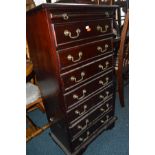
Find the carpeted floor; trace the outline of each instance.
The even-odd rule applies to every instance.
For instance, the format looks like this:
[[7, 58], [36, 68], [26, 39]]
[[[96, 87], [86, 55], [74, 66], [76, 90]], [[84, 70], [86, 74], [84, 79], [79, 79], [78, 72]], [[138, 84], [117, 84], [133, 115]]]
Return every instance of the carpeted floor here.
[[[116, 100], [115, 105], [116, 103], [116, 108], [115, 115], [119, 118], [116, 122], [115, 127], [111, 130], [106, 131], [104, 132], [99, 136], [88, 146], [86, 151], [83, 155], [128, 155], [129, 153], [129, 86], [125, 86], [125, 107], [121, 108], [118, 98], [118, 93], [116, 96]], [[40, 135], [28, 142], [26, 146], [26, 151], [27, 155], [64, 155], [63, 151], [54, 143], [49, 136], [49, 129], [48, 129], [45, 131]], [[30, 116], [38, 125], [43, 125], [41, 124], [47, 123], [46, 114], [44, 114], [38, 110], [36, 110], [32, 112], [31, 111]]]

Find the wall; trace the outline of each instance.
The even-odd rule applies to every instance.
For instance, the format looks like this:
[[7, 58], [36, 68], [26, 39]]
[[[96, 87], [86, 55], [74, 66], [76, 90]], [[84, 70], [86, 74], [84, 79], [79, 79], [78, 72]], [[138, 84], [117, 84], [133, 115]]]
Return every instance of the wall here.
[[[36, 5], [36, 6], [42, 4], [42, 3], [46, 3], [46, 0], [34, 0], [34, 1]], [[51, 3], [53, 3], [57, 1], [58, 0], [51, 0]]]

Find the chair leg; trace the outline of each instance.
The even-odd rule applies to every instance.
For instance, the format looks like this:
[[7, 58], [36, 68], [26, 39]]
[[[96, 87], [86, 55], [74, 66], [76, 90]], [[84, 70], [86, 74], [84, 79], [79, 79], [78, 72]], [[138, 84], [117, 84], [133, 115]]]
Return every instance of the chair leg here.
[[124, 107], [125, 106], [124, 103], [124, 90], [123, 79], [122, 75], [118, 75], [117, 77], [118, 89], [119, 98], [121, 106]]
[[45, 108], [44, 107], [43, 102], [40, 102], [40, 103], [36, 105], [43, 113], [45, 112]]
[[29, 136], [26, 137], [26, 142], [28, 142], [28, 141], [42, 133], [43, 131], [50, 127], [50, 124], [48, 123], [46, 124], [41, 128], [38, 128], [34, 133]]
[[30, 127], [28, 129], [27, 127], [26, 138], [26, 142], [27, 142], [33, 138], [40, 134], [45, 130], [50, 127], [50, 126], [52, 122], [50, 123], [48, 123], [41, 127], [37, 127], [35, 123], [30, 119], [28, 115], [26, 115], [26, 117], [28, 121], [28, 123]]
[[28, 123], [31, 129], [32, 128], [33, 130], [37, 130], [38, 128], [34, 122], [32, 121], [28, 115], [26, 115], [26, 119], [28, 120]]
[[39, 126], [38, 128], [37, 125], [30, 119], [28, 115], [26, 115], [26, 119], [28, 123], [29, 126], [30, 127], [26, 128], [26, 142], [27, 142], [35, 136], [34, 133], [35, 133], [39, 130]]

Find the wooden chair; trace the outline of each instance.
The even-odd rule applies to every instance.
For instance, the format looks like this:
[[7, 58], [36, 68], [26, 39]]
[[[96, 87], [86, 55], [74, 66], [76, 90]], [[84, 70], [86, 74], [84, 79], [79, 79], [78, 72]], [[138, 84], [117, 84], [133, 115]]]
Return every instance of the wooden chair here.
[[27, 11], [35, 7], [35, 4], [33, 0], [26, 0], [26, 11]]
[[[30, 58], [29, 50], [27, 42], [26, 43], [26, 83], [29, 82], [33, 83], [35, 87], [36, 83], [36, 80], [35, 73], [33, 69], [33, 64]], [[34, 109], [38, 107], [42, 112], [45, 112], [45, 110], [42, 102], [41, 102], [35, 106], [33, 106], [33, 110]], [[32, 110], [31, 108], [30, 111]]]
[[33, 70], [33, 65], [31, 61], [30, 60], [28, 45], [26, 47], [26, 61], [27, 59], [26, 64], [26, 118], [28, 125], [28, 127], [26, 129], [26, 139], [27, 143], [28, 141], [41, 133], [51, 125], [48, 123], [41, 127], [38, 127], [32, 120], [28, 115], [28, 113], [38, 108], [43, 112], [45, 112], [44, 106], [43, 105], [43, 101], [41, 97], [40, 91], [37, 85], [36, 86], [35, 74]]
[[[34, 107], [37, 108], [35, 107], [40, 107], [40, 105], [43, 105], [43, 101], [40, 94], [40, 91], [37, 85], [32, 84], [34, 83], [29, 82], [27, 83], [26, 84], [26, 116], [27, 122], [29, 127], [27, 127], [26, 132], [26, 139], [27, 143], [28, 141], [41, 133], [51, 125], [48, 123], [41, 127], [38, 127], [32, 120], [28, 115], [28, 112], [32, 111], [33, 109], [34, 111]], [[43, 109], [41, 110], [44, 111], [43, 107], [39, 109]]]
[[124, 78], [128, 80], [129, 80], [129, 39], [128, 35], [129, 23], [129, 10], [128, 10], [125, 18], [124, 25], [122, 31], [120, 40], [120, 44], [117, 56], [115, 69], [116, 71], [117, 80], [118, 92], [121, 106], [123, 107], [124, 105], [124, 89], [123, 91], [124, 85]]
[[116, 11], [116, 20], [118, 27], [118, 31], [117, 29], [118, 33], [118, 36], [122, 35], [121, 34], [122, 29], [125, 18], [125, 16], [129, 7], [128, 4], [128, 0], [114, 0], [113, 3], [114, 5], [118, 5], [119, 6]]

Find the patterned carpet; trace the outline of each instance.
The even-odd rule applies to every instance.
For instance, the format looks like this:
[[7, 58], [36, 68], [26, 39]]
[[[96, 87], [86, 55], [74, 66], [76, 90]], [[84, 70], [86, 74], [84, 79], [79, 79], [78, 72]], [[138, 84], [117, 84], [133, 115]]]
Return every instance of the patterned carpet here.
[[[87, 148], [87, 149], [83, 155], [128, 155], [129, 153], [129, 86], [125, 86], [125, 107], [121, 108], [118, 98], [118, 94], [116, 94], [116, 108], [115, 115], [119, 118], [116, 122], [115, 127], [111, 130], [104, 132], [91, 143]], [[63, 151], [54, 143], [49, 136], [49, 129], [45, 131], [40, 135], [28, 142], [26, 146], [26, 151], [27, 155], [64, 155]], [[46, 114], [44, 114], [38, 110], [36, 110], [32, 112], [31, 111], [30, 116], [38, 125], [43, 125], [41, 124], [47, 123]]]

